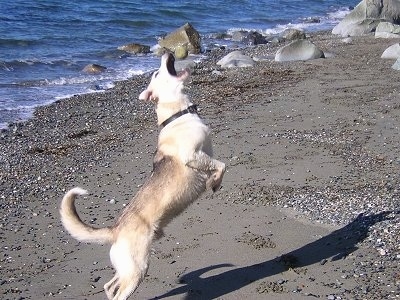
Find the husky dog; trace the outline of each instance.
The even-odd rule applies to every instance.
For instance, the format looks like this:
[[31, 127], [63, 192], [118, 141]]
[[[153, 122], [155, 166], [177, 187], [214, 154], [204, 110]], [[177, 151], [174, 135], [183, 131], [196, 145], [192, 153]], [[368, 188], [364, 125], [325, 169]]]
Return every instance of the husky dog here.
[[212, 150], [209, 129], [202, 121], [197, 113], [196, 106], [192, 104], [183, 92], [183, 82], [188, 76], [188, 72], [184, 71], [178, 75], [174, 67], [174, 58], [172, 54], [165, 54], [161, 60], [161, 66], [153, 75], [149, 86], [140, 95], [139, 99], [155, 102], [158, 123], [161, 128], [159, 136], [157, 150], [154, 157], [152, 173], [127, 206], [113, 226], [102, 228], [95, 228], [88, 225], [81, 220], [76, 210], [74, 202], [77, 197], [87, 192], [79, 187], [74, 188], [67, 192], [62, 200], [60, 211], [62, 223], [68, 232], [77, 240], [90, 243], [111, 244], [110, 255], [111, 262], [115, 269], [115, 275], [104, 287], [108, 299], [118, 300], [127, 299], [136, 289], [147, 273], [151, 242], [162, 235], [162, 229], [175, 217], [194, 201], [207, 189], [216, 190], [220, 187], [225, 170], [225, 164], [212, 158]]

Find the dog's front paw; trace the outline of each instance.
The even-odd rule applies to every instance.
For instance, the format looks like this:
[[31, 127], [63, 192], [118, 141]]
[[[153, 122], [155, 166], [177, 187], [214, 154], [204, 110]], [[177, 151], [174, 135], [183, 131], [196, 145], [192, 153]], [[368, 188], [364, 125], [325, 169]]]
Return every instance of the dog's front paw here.
[[163, 230], [159, 228], [160, 229], [157, 229], [154, 233], [154, 240], [156, 240], [160, 239], [165, 236], [165, 235]]
[[214, 172], [207, 180], [206, 183], [206, 187], [207, 189], [211, 189], [214, 193], [215, 192], [221, 187], [222, 180], [222, 176], [218, 176], [220, 175], [216, 173], [218, 172]]

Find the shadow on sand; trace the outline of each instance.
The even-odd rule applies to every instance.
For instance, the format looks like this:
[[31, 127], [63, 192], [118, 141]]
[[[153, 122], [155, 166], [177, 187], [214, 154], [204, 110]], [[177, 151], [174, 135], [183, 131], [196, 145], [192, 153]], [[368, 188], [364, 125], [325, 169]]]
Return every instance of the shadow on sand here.
[[229, 264], [214, 265], [185, 274], [180, 279], [182, 286], [176, 288], [162, 295], [156, 297], [153, 299], [160, 299], [176, 295], [181, 295], [186, 294], [185, 299], [214, 299], [222, 296], [239, 289], [253, 282], [286, 271], [288, 265], [293, 264], [297, 267], [303, 267], [318, 263], [325, 259], [338, 260], [348, 255], [358, 249], [356, 244], [366, 238], [369, 228], [376, 223], [389, 219], [388, 215], [394, 212], [382, 212], [378, 214], [367, 216], [361, 214], [353, 221], [344, 227], [337, 230], [328, 235], [297, 249], [282, 255], [280, 259], [269, 260], [261, 263], [229, 270], [220, 274], [202, 278], [202, 274], [215, 269], [233, 266]]

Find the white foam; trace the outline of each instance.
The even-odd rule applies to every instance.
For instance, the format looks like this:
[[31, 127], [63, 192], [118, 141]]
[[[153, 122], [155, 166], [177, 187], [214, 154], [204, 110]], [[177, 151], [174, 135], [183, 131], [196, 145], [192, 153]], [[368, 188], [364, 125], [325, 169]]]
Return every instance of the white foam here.
[[298, 23], [279, 24], [271, 28], [261, 29], [250, 28], [236, 27], [228, 29], [227, 32], [230, 35], [237, 31], [258, 32], [264, 35], [276, 35], [281, 33], [287, 29], [312, 30], [324, 30], [334, 26], [342, 20], [345, 16], [351, 12], [350, 7], [341, 7], [335, 11], [329, 12], [323, 16], [313, 16], [309, 18], [315, 19], [320, 21], [318, 22], [307, 22], [307, 17], [302, 21]]
[[345, 16], [349, 14], [352, 11], [348, 8], [350, 7], [343, 7], [337, 10], [332, 12], [328, 12], [328, 14], [327, 14], [329, 18], [330, 19], [338, 21], [342, 20]]
[[97, 77], [93, 76], [81, 76], [77, 77], [72, 77], [70, 78], [62, 77], [55, 79], [49, 80], [45, 79], [44, 81], [45, 81], [47, 85], [76, 85], [99, 81], [104, 80], [110, 78], [107, 76], [101, 76]]

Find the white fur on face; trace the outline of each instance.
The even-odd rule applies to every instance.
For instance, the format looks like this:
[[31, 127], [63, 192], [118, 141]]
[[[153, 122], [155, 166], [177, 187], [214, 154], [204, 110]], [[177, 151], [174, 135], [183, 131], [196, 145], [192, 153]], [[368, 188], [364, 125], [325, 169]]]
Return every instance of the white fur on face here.
[[173, 101], [177, 101], [173, 97], [180, 94], [183, 88], [184, 81], [188, 78], [189, 74], [187, 70], [182, 71], [176, 76], [169, 73], [167, 66], [168, 59], [170, 59], [168, 54], [164, 54], [162, 58], [160, 68], [153, 73], [150, 83], [147, 88], [140, 94], [139, 99], [147, 101], [149, 100], [153, 101], [157, 103], [167, 103]]

